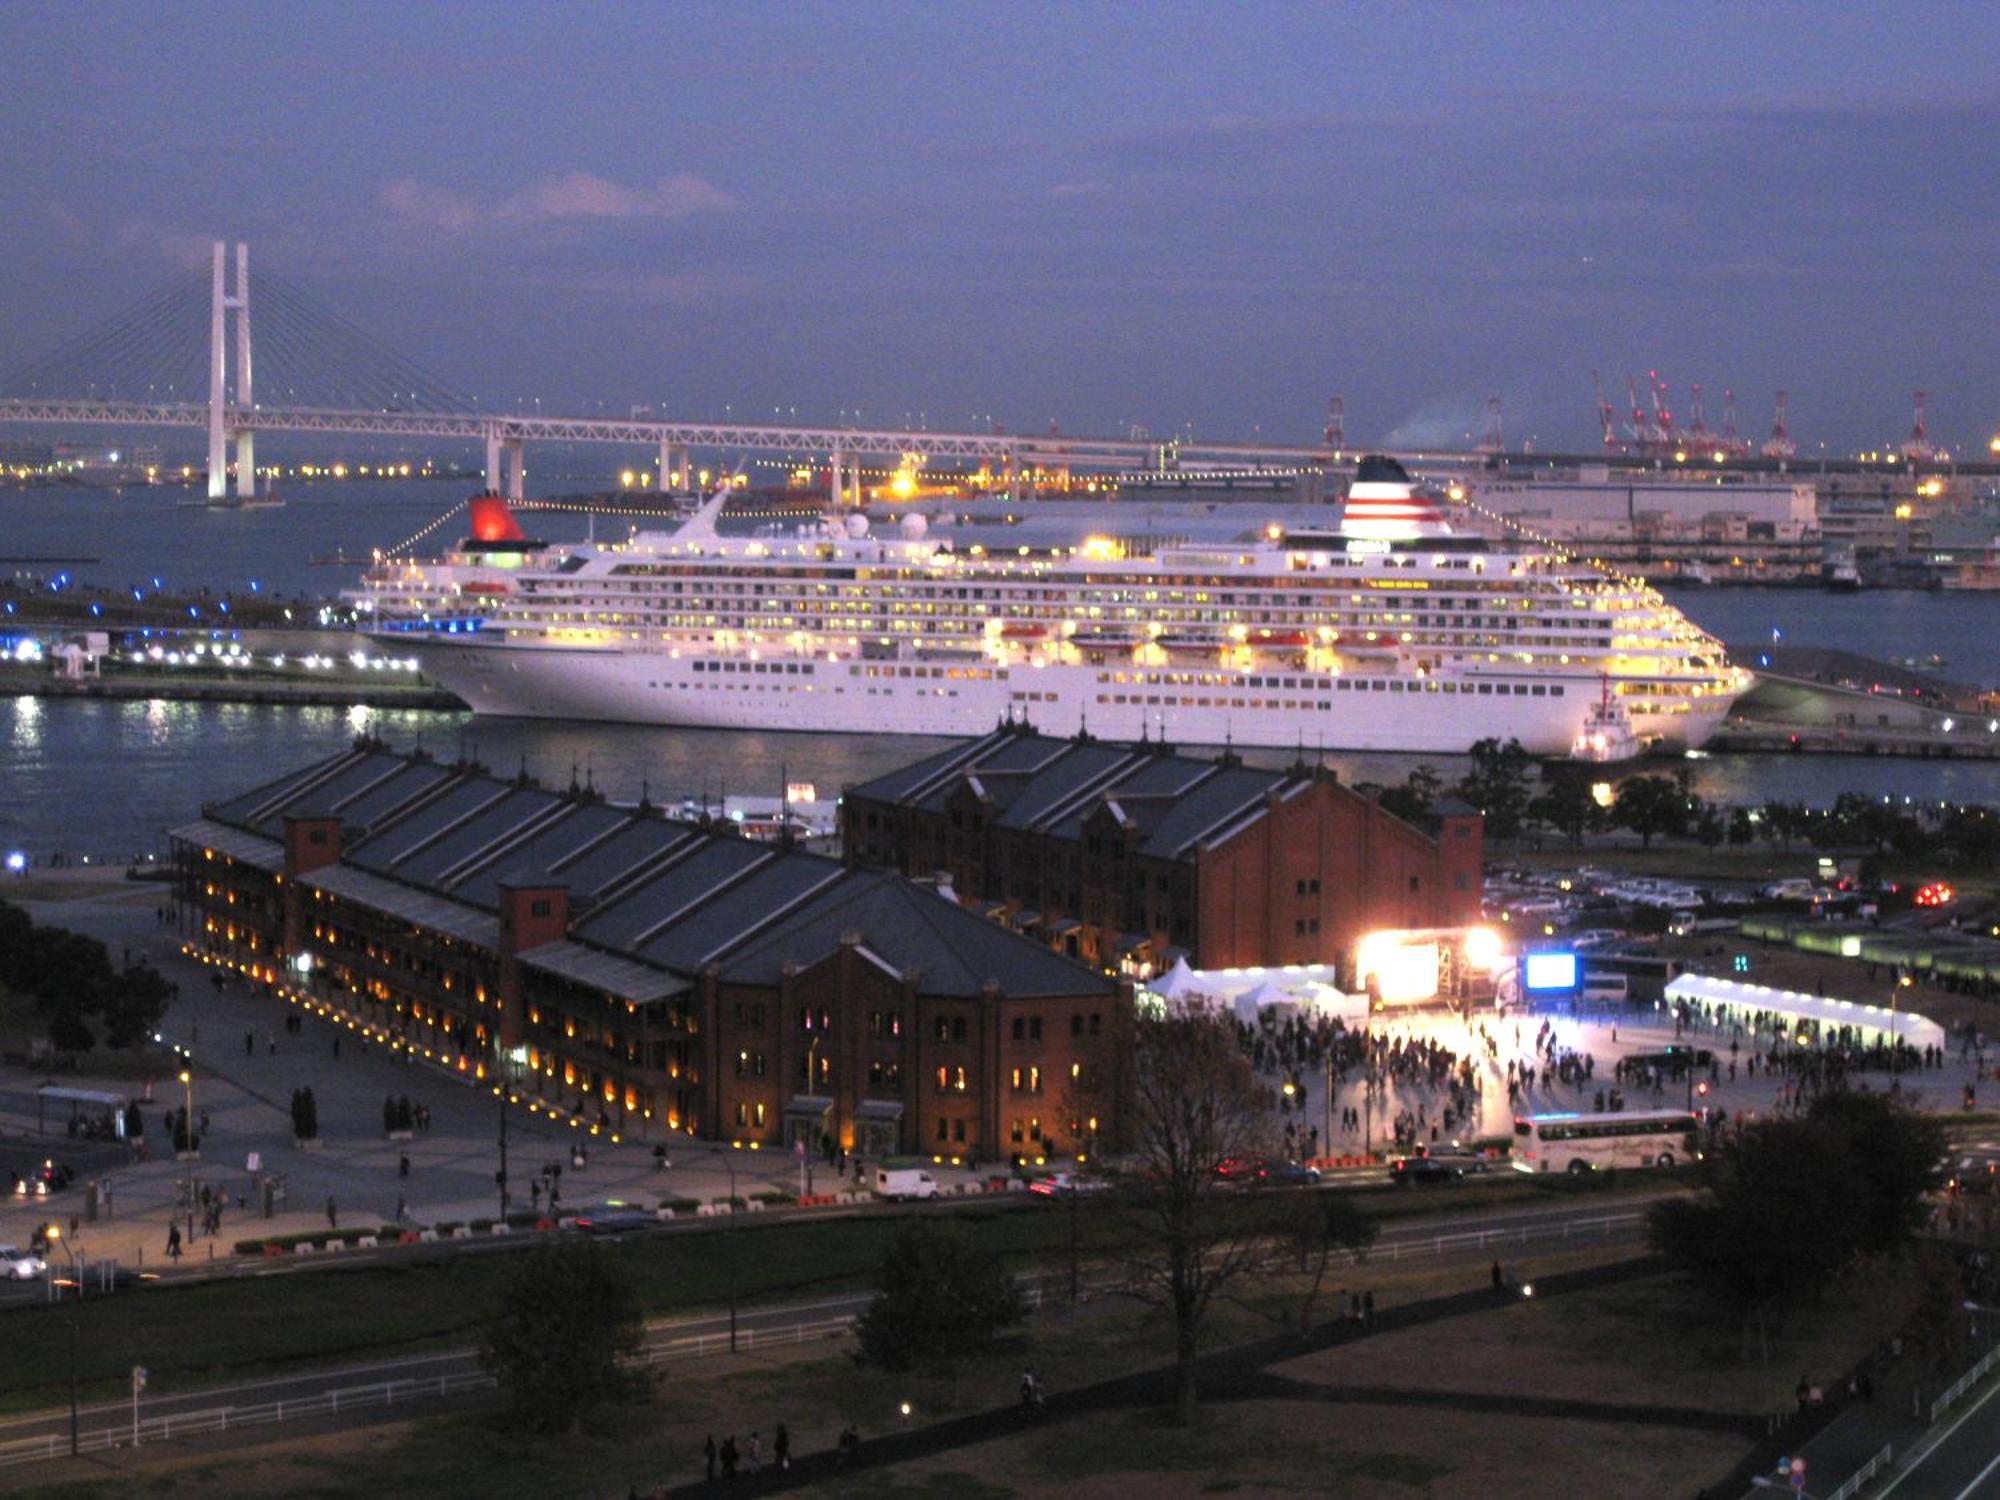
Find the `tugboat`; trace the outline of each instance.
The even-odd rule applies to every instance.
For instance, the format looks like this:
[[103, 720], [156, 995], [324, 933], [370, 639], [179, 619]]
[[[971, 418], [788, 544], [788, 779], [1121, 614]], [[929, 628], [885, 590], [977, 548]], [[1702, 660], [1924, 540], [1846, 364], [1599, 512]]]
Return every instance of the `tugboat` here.
[[1584, 723], [1572, 745], [1569, 759], [1592, 764], [1608, 764], [1630, 760], [1641, 754], [1645, 747], [1623, 706], [1612, 697], [1607, 676], [1603, 681], [1599, 702], [1588, 710]]
[[1862, 581], [1854, 555], [1850, 552], [1842, 551], [1827, 558], [1823, 565], [1822, 574], [1824, 586], [1831, 592], [1853, 592], [1859, 590]]

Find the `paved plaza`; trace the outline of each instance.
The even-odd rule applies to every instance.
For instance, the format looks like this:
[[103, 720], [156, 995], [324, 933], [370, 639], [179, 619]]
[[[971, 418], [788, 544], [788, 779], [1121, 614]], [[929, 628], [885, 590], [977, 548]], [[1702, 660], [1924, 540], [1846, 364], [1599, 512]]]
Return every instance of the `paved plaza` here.
[[[207, 968], [178, 954], [176, 933], [156, 921], [162, 888], [110, 880], [66, 900], [31, 904], [36, 920], [69, 926], [153, 960], [184, 992], [160, 1028], [166, 1041], [186, 1046], [196, 1058], [195, 1111], [210, 1118], [195, 1181], [228, 1194], [220, 1235], [193, 1240], [184, 1253], [199, 1259], [225, 1255], [236, 1239], [326, 1229], [330, 1199], [341, 1228], [389, 1225], [399, 1213], [416, 1226], [494, 1217], [498, 1210], [498, 1104], [490, 1093], [378, 1047], [364, 1049], [355, 1034], [309, 1015], [296, 1037], [284, 1030], [290, 1008], [237, 982], [218, 993]], [[1336, 1084], [1329, 1116], [1324, 1071], [1308, 1065], [1295, 1072], [1298, 1102], [1284, 1119], [1294, 1125], [1299, 1156], [1318, 1127], [1321, 1155], [1358, 1154], [1366, 1143], [1383, 1152], [1398, 1114], [1418, 1120], [1417, 1139], [1509, 1135], [1516, 1110], [1591, 1110], [1597, 1090], [1612, 1088], [1615, 1060], [1680, 1041], [1712, 1049], [1725, 1063], [1704, 1104], [1737, 1113], [1770, 1111], [1785, 1104], [1783, 1076], [1728, 1077], [1728, 1034], [1709, 1029], [1680, 1037], [1658, 1012], [1628, 1013], [1618, 1018], [1486, 1012], [1464, 1018], [1437, 1011], [1377, 1017], [1377, 1044], [1428, 1042], [1473, 1060], [1479, 1086], [1467, 1118], [1445, 1131], [1439, 1118], [1448, 1090], [1393, 1078], [1369, 1100], [1356, 1069]], [[615, 1196], [651, 1205], [670, 1196], [707, 1201], [735, 1191], [799, 1190], [800, 1170], [792, 1157], [716, 1147], [677, 1134], [613, 1144], [603, 1137], [587, 1140], [587, 1165], [577, 1169], [570, 1152], [583, 1133], [516, 1108], [508, 1123], [513, 1210], [528, 1208], [528, 1183], [548, 1163], [560, 1163], [563, 1208], [570, 1212]], [[156, 1267], [165, 1255], [169, 1216], [188, 1166], [158, 1155], [136, 1162], [125, 1149], [71, 1141], [54, 1111], [47, 1136], [36, 1139], [38, 1074], [0, 1077], [0, 1147], [12, 1162], [48, 1154], [111, 1182], [110, 1216], [79, 1224], [77, 1244], [87, 1257]], [[1556, 1049], [1594, 1059], [1592, 1079], [1575, 1085], [1549, 1079], [1508, 1099], [1507, 1066], [1537, 1063], [1536, 1038], [1546, 1020]], [[1903, 1075], [1901, 1086], [1931, 1109], [1954, 1110], [1976, 1071], [1952, 1043], [1945, 1067]], [[25, 1242], [36, 1223], [84, 1214], [81, 1186], [45, 1201], [0, 1207], [0, 1242]], [[381, 1106], [387, 1095], [406, 1096], [430, 1110], [430, 1126], [405, 1143], [385, 1139]], [[292, 1141], [288, 1100], [298, 1087], [311, 1087], [318, 1101], [323, 1150], [303, 1152]], [[150, 1145], [163, 1144], [163, 1111], [183, 1101], [182, 1088], [163, 1071], [144, 1106]], [[260, 1214], [249, 1163], [254, 1155], [261, 1171], [283, 1176], [287, 1200], [269, 1220]], [[1626, 1108], [1686, 1103], [1686, 1084], [1670, 1081], [1658, 1089], [1624, 1084]], [[815, 1161], [813, 1188], [827, 1192], [832, 1173]], [[652, 1148], [666, 1139], [672, 1166], [657, 1168]], [[92, 1087], [87, 1065], [65, 1085]], [[2000, 1085], [1980, 1086], [1982, 1104], [2000, 1095]], [[1888, 1074], [1861, 1075], [1872, 1087], [1887, 1087]], [[1351, 1107], [1358, 1124], [1343, 1130], [1341, 1113]], [[106, 1081], [106, 1089], [140, 1091], [130, 1082]]]

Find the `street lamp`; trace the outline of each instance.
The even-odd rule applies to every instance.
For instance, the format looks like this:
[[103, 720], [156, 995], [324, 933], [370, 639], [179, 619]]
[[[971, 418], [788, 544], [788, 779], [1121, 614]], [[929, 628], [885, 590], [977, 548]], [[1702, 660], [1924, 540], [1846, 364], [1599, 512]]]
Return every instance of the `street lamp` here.
[[1908, 973], [1899, 973], [1896, 984], [1891, 990], [1891, 1046], [1892, 1076], [1900, 1075], [1900, 1062], [1901, 1040], [1898, 1016], [1898, 1006], [1901, 990], [1914, 984], [1913, 978]]
[[[70, 1397], [70, 1445], [72, 1458], [80, 1454], [78, 1386], [78, 1347], [79, 1335], [77, 1311], [73, 1305], [68, 1314]], [[50, 1240], [61, 1245], [69, 1261], [77, 1300], [81, 1299], [83, 1292], [82, 1280], [73, 1246], [65, 1239], [60, 1225], [50, 1224], [46, 1233]]]
[[187, 1215], [187, 1237], [191, 1247], [195, 1234], [193, 1208], [195, 1199], [194, 1164], [195, 1145], [192, 1082], [192, 1071], [190, 1066], [179, 1070], [178, 1079], [185, 1087], [185, 1112], [180, 1135], [187, 1148], [186, 1163], [185, 1204]]
[[725, 1150], [722, 1160], [730, 1182], [729, 1205], [729, 1219], [726, 1231], [730, 1241], [725, 1259], [728, 1269], [729, 1348], [733, 1355], [737, 1350], [736, 1255], [734, 1244], [735, 1231], [734, 1227], [737, 1209], [736, 1181], [733, 1162]]
[[499, 1110], [499, 1147], [500, 1165], [496, 1177], [499, 1199], [499, 1219], [501, 1224], [506, 1224], [510, 1201], [508, 1177], [508, 1107], [510, 1088], [519, 1076], [519, 1070], [527, 1062], [527, 1050], [523, 1045], [501, 1052], [498, 1079], [495, 1092]]

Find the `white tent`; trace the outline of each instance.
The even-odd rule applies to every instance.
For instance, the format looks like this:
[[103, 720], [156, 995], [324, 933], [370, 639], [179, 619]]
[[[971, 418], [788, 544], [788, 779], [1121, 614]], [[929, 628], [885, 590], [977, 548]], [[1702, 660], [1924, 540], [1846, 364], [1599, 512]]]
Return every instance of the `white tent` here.
[[1197, 976], [1182, 955], [1165, 974], [1156, 976], [1147, 983], [1146, 988], [1154, 994], [1169, 1000], [1176, 999], [1198, 987]]
[[1866, 1044], [1892, 1034], [1913, 1048], [1946, 1045], [1944, 1027], [1920, 1014], [1904, 1010], [1738, 982], [1710, 976], [1683, 974], [1669, 983], [1664, 992], [1668, 1002], [1683, 1000], [1749, 1012], [1775, 1013], [1829, 1027], [1847, 1026], [1859, 1029]]
[[1297, 996], [1267, 979], [1233, 997], [1230, 1003], [1238, 1019], [1246, 1023], [1254, 1023], [1261, 1014], [1275, 1007], [1290, 1007], [1290, 1014], [1296, 1014], [1299, 1004]]

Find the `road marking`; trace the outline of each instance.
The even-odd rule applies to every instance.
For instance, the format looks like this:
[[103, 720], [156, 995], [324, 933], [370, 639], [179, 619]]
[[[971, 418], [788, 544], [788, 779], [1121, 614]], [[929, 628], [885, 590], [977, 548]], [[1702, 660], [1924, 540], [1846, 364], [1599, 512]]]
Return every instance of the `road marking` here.
[[1952, 1500], [1967, 1500], [1988, 1476], [1992, 1474], [1996, 1467], [2000, 1467], [2000, 1453], [1996, 1455], [1980, 1472], [1978, 1476], [1955, 1496]]
[[[1996, 1383], [1939, 1436], [1917, 1460], [1906, 1468], [1888, 1485], [1881, 1492], [1876, 1500], [1885, 1500], [1913, 1473], [1945, 1446], [1957, 1431], [2000, 1391], [2000, 1383]], [[1988, 1472], [1993, 1467], [1989, 1463]]]

